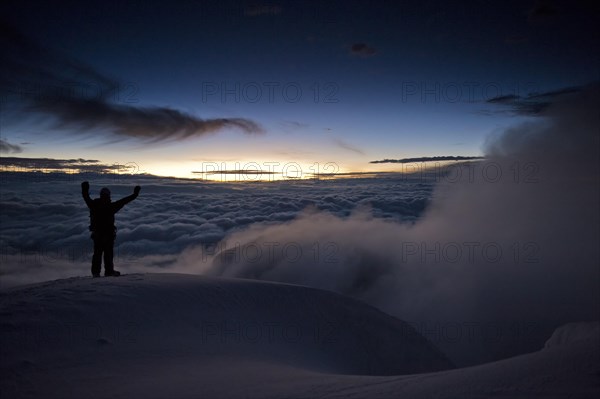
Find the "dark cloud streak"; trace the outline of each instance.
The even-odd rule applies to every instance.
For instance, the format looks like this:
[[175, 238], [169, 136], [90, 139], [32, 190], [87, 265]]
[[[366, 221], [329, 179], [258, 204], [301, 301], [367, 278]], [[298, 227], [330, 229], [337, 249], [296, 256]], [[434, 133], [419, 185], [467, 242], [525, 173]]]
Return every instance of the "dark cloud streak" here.
[[365, 43], [353, 43], [350, 49], [351, 54], [358, 56], [364, 57], [368, 57], [373, 56], [377, 54], [377, 50], [375, 48], [371, 47]]
[[131, 138], [151, 142], [156, 142], [204, 136], [211, 133], [233, 128], [248, 134], [260, 133], [264, 131], [257, 122], [243, 118], [220, 118], [204, 119], [167, 107], [142, 107], [124, 103], [118, 104], [112, 100], [120, 86], [119, 81], [104, 76], [89, 66], [73, 60], [58, 52], [47, 49], [25, 36], [7, 24], [0, 22], [0, 42], [5, 50], [0, 57], [1, 65], [0, 91], [3, 101], [25, 112], [32, 111], [51, 117], [59, 128], [69, 128], [73, 134], [90, 133], [101, 130], [113, 135], [120, 139]]
[[[509, 112], [515, 115], [530, 116], [534, 116], [541, 115], [556, 100], [565, 96], [575, 94], [581, 91], [583, 87], [576, 86], [540, 93], [533, 93], [526, 96], [521, 96], [513, 94], [495, 97], [487, 100], [485, 103], [510, 107], [510, 111]], [[490, 114], [494, 114], [492, 111]]]
[[56, 117], [60, 126], [78, 129], [87, 131], [95, 129], [106, 129], [123, 138], [135, 138], [154, 142], [187, 138], [215, 133], [223, 129], [234, 128], [248, 134], [262, 133], [262, 129], [256, 122], [242, 118], [229, 118], [201, 119], [174, 109], [162, 107], [137, 107], [126, 105], [114, 104], [101, 100], [89, 99], [65, 99], [63, 100], [37, 101], [32, 108], [36, 110]]
[[0, 153], [20, 153], [24, 150], [23, 149], [22, 147], [18, 145], [12, 144], [2, 139], [0, 139]]
[[422, 157], [414, 158], [392, 159], [387, 159], [371, 161], [369, 163], [373, 164], [394, 163], [402, 163], [400, 164], [419, 162], [449, 161], [453, 161], [474, 160], [482, 159], [485, 157], [477, 156], [436, 156], [432, 157]]
[[41, 158], [7, 157], [2, 157], [0, 160], [0, 171], [6, 172], [19, 171], [27, 172], [34, 171], [44, 171], [51, 170], [57, 172], [68, 172], [75, 171], [82, 172], [105, 173], [113, 173], [123, 169], [124, 165], [111, 165], [101, 164], [98, 160], [76, 159], [63, 159]]

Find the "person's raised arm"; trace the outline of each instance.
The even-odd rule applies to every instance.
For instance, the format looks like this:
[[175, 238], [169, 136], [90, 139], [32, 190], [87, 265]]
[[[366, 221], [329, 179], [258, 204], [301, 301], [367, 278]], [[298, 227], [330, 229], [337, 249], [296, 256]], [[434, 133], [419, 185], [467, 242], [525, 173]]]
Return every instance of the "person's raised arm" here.
[[135, 186], [133, 195], [128, 196], [123, 198], [119, 200], [112, 203], [113, 208], [113, 212], [118, 212], [123, 206], [137, 198], [141, 189], [141, 187], [139, 186]]
[[91, 208], [93, 203], [90, 197], [89, 192], [89, 183], [86, 181], [85, 181], [81, 184], [82, 192], [82, 196], [85, 201], [88, 208]]

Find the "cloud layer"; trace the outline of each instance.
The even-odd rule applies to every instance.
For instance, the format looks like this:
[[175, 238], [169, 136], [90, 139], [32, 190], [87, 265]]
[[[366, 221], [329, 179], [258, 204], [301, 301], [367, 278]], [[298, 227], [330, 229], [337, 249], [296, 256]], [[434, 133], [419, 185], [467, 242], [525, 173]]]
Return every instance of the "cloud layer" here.
[[[200, 246], [214, 251], [228, 234], [252, 225], [268, 225], [291, 221], [308, 208], [312, 212], [325, 211], [339, 217], [347, 217], [356, 209], [366, 209], [377, 218], [413, 223], [425, 209], [435, 182], [431, 176], [393, 176], [375, 179], [357, 179], [296, 181], [263, 183], [244, 182], [230, 183], [165, 179], [133, 174], [135, 169], [100, 164], [93, 160], [62, 160], [14, 158], [13, 167], [62, 170], [69, 173], [0, 173], [2, 188], [0, 192], [0, 254], [3, 258], [2, 285], [38, 281], [61, 276], [88, 274], [91, 249], [88, 228], [88, 211], [80, 195], [81, 180], [90, 180], [92, 197], [96, 197], [103, 186], [111, 188], [114, 200], [129, 194], [136, 184], [143, 186], [141, 196], [117, 215], [118, 236], [117, 241], [117, 267], [149, 269], [176, 267], [177, 255], [186, 248]], [[197, 273], [203, 268], [200, 264], [186, 270]], [[91, 173], [70, 175], [77, 168]]]

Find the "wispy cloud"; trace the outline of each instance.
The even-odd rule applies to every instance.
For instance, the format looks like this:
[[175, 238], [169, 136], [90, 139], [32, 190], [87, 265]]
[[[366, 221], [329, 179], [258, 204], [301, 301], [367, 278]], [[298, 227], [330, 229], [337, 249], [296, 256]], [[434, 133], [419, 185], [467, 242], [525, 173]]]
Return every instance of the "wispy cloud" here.
[[334, 143], [339, 147], [357, 154], [361, 155], [365, 155], [365, 152], [359, 148], [350, 144], [343, 140], [339, 138], [333, 138]]
[[83, 131], [90, 131], [96, 129], [102, 129], [124, 138], [133, 138], [151, 141], [164, 141], [198, 136], [202, 136], [229, 128], [234, 128], [248, 134], [255, 134], [263, 132], [262, 128], [254, 121], [242, 118], [224, 118], [202, 119], [171, 108], [161, 107], [136, 107], [127, 105], [113, 104], [103, 100], [89, 99], [62, 99], [64, 100], [36, 101], [32, 108], [36, 110], [56, 117], [60, 127], [74, 128]]
[[[568, 87], [557, 90], [540, 93], [533, 93], [526, 96], [521, 96], [513, 94], [495, 97], [487, 100], [486, 103], [495, 105], [499, 105], [509, 107], [509, 113], [516, 115], [536, 116], [540, 114], [557, 99], [564, 96], [574, 94], [581, 91], [583, 87], [577, 86], [572, 87]], [[506, 113], [506, 111], [500, 111], [496, 112], [486, 111], [490, 114], [499, 113]], [[481, 113], [485, 114], [486, 110]]]
[[0, 153], [20, 153], [24, 150], [21, 146], [9, 143], [9, 142], [2, 139], [0, 139]]
[[512, 104], [516, 101], [518, 101], [521, 97], [517, 95], [512, 94], [508, 95], [498, 96], [487, 100], [488, 103], [497, 104]]
[[287, 120], [279, 123], [280, 128], [285, 132], [289, 133], [304, 129], [305, 129], [310, 126], [308, 124], [296, 121]]
[[368, 57], [373, 56], [377, 54], [377, 50], [374, 48], [365, 43], [353, 43], [350, 49], [351, 54], [358, 56], [364, 57]]
[[263, 133], [261, 126], [253, 120], [242, 118], [215, 118], [205, 119], [167, 107], [143, 107], [114, 101], [115, 93], [121, 85], [117, 80], [106, 77], [89, 66], [74, 60], [58, 52], [49, 50], [23, 35], [8, 25], [0, 23], [0, 43], [5, 50], [2, 55], [2, 77], [0, 81], [0, 94], [10, 103], [25, 111], [32, 111], [51, 117], [58, 127], [62, 129], [66, 128], [73, 134], [87, 133], [100, 131], [118, 138], [131, 138], [151, 142], [174, 140], [192, 137], [198, 137], [232, 128], [248, 134]]

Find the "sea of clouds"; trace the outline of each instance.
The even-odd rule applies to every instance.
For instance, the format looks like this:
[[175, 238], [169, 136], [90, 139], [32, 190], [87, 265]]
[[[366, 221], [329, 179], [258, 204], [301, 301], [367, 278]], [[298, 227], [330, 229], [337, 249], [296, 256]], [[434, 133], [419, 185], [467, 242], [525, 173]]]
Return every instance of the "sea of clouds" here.
[[393, 220], [400, 223], [413, 223], [426, 208], [438, 175], [429, 172], [410, 176], [394, 175], [381, 178], [263, 182], [244, 181], [243, 175], [235, 182], [223, 183], [194, 180], [163, 179], [151, 176], [108, 174], [69, 175], [53, 174], [3, 173], [2, 178], [0, 225], [0, 245], [3, 262], [2, 286], [39, 281], [54, 277], [86, 274], [89, 268], [81, 266], [90, 262], [92, 244], [88, 230], [89, 213], [81, 195], [80, 182], [90, 180], [92, 197], [98, 197], [100, 188], [105, 186], [111, 188], [113, 201], [132, 193], [133, 185], [142, 185], [141, 195], [117, 214], [116, 264], [127, 269], [161, 270], [170, 267], [177, 267], [178, 254], [188, 247], [208, 249], [196, 265], [189, 265], [186, 270], [191, 273], [204, 271], [206, 267], [199, 263], [208, 261], [207, 256], [224, 247], [227, 236], [251, 226], [267, 226], [288, 222], [305, 213], [326, 212], [341, 218], [348, 217], [355, 209], [362, 209], [377, 218]]

